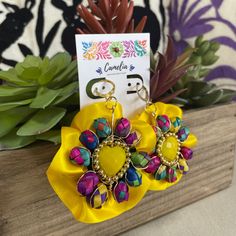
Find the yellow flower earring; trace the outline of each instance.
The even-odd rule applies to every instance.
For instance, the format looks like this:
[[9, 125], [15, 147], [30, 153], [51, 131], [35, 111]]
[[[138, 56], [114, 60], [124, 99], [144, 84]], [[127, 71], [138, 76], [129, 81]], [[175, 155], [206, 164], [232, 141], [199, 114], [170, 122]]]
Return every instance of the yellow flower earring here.
[[94, 92], [98, 96], [105, 98], [105, 102], [95, 103], [84, 108], [74, 117], [71, 127], [63, 127], [61, 135], [62, 139], [61, 147], [55, 156], [47, 172], [48, 179], [52, 187], [63, 202], [69, 209], [77, 220], [88, 223], [97, 223], [114, 217], [132, 208], [142, 199], [146, 192], [150, 187], [150, 181], [149, 176], [145, 174], [141, 175], [141, 170], [147, 167], [151, 159], [148, 154], [152, 152], [157, 142], [155, 133], [151, 125], [141, 119], [130, 121], [122, 116], [122, 108], [113, 95], [115, 90], [115, 86], [110, 80], [103, 80], [102, 83], [109, 83], [112, 87], [111, 91], [105, 94], [99, 93], [96, 88]]
[[166, 104], [159, 102], [152, 104], [149, 99], [148, 91], [144, 86], [139, 89], [137, 87], [137, 93], [140, 98], [141, 99], [146, 102], [146, 107], [145, 111], [141, 113], [138, 119], [146, 122], [153, 126], [153, 128], [156, 132], [157, 140], [155, 148], [151, 156], [151, 160], [145, 170], [146, 174], [151, 182], [149, 189], [152, 190], [163, 190], [177, 183], [181, 179], [182, 175], [187, 173], [189, 169], [188, 165], [188, 161], [192, 158], [193, 154], [192, 148], [196, 145], [197, 139], [195, 135], [191, 134], [189, 128], [183, 125], [182, 118], [182, 110], [177, 106], [170, 104]]

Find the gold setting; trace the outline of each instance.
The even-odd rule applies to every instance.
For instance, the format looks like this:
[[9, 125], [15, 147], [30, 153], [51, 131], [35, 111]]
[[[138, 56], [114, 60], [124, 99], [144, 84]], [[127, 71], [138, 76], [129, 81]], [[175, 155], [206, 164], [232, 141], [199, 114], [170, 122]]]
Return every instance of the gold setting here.
[[[180, 140], [179, 140], [177, 135], [174, 133], [169, 132], [169, 133], [162, 134], [157, 143], [157, 153], [161, 160], [162, 164], [163, 164], [169, 167], [173, 167], [178, 165], [179, 163], [180, 154], [181, 144]], [[172, 161], [168, 161], [163, 155], [161, 150], [164, 142], [168, 137], [172, 137], [171, 136], [176, 138], [176, 139], [178, 142], [178, 151], [177, 151], [175, 159]]]
[[[129, 146], [122, 140], [120, 138], [112, 136], [110, 136], [105, 140], [95, 149], [93, 154], [92, 155], [93, 162], [92, 163], [92, 167], [95, 172], [99, 175], [101, 181], [105, 184], [109, 186], [111, 186], [121, 178], [123, 177], [130, 165], [131, 159], [130, 160], [131, 155]], [[99, 154], [102, 148], [106, 146], [110, 147], [114, 147], [116, 146], [120, 147], [124, 150], [126, 155], [126, 159], [125, 163], [122, 168], [121, 168], [117, 174], [111, 177], [107, 176], [106, 174], [101, 168], [99, 161]]]

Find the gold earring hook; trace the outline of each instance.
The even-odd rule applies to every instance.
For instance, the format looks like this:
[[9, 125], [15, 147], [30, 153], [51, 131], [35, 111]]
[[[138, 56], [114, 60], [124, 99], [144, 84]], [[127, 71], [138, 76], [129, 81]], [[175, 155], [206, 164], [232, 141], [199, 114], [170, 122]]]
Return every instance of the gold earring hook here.
[[[146, 104], [145, 111], [151, 116], [153, 124], [155, 124], [155, 120], [157, 113], [157, 108], [155, 104], [153, 104], [149, 96], [149, 94], [147, 89], [143, 84], [142, 86], [139, 90], [138, 85], [137, 83], [136, 88], [136, 90], [139, 98], [145, 102]], [[154, 111], [149, 112], [151, 111], [148, 109], [152, 104], [154, 107]], [[145, 94], [143, 95], [142, 96], [142, 91]]]
[[115, 85], [112, 81], [105, 79], [104, 79], [97, 82], [98, 83], [108, 83], [112, 85], [112, 87], [110, 91], [104, 94], [104, 93], [99, 92], [97, 86], [94, 90], [94, 92], [96, 95], [106, 99], [107, 101], [108, 99], [111, 100], [110, 98], [111, 98], [115, 91]]
[[[136, 88], [136, 90], [138, 95], [140, 99], [144, 101], [146, 104], [146, 106], [150, 106], [152, 103], [149, 97], [148, 91], [146, 87], [143, 85], [142, 86], [139, 90], [138, 85], [137, 83]], [[143, 91], [144, 95], [144, 96], [141, 94]]]
[[114, 96], [113, 95], [115, 92], [115, 85], [112, 81], [105, 79], [99, 81], [96, 83], [101, 83], [103, 82], [111, 84], [112, 86], [111, 90], [107, 93], [101, 93], [99, 92], [97, 87], [95, 88], [94, 93], [96, 93], [96, 95], [106, 99], [106, 108], [112, 112], [111, 122], [112, 132], [111, 136], [112, 138], [111, 140], [113, 141], [114, 137], [113, 138], [114, 127], [115, 114], [115, 110], [117, 106], [117, 98]]

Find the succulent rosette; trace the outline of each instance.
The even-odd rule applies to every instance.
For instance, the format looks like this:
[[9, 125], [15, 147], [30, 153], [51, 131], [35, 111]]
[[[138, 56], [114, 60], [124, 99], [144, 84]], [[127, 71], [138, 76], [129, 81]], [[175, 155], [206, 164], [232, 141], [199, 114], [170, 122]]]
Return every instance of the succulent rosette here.
[[150, 179], [151, 183], [149, 189], [152, 190], [164, 190], [169, 187], [177, 183], [181, 179], [182, 175], [187, 173], [189, 169], [188, 165], [188, 161], [192, 158], [193, 153], [192, 148], [196, 145], [197, 139], [195, 135], [190, 132], [189, 128], [183, 125], [182, 118], [182, 110], [178, 107], [174, 105], [158, 102], [151, 105], [139, 116], [139, 120], [142, 120], [152, 125], [156, 133], [157, 139], [156, 147], [151, 155], [151, 160], [148, 165], [145, 171]]
[[120, 104], [118, 103], [114, 113], [114, 127], [112, 127], [112, 117], [111, 112], [106, 106], [106, 102], [101, 102], [83, 108], [74, 118], [71, 127], [63, 127], [61, 136], [62, 138], [62, 143], [49, 168], [47, 174], [50, 183], [60, 198], [73, 214], [77, 220], [87, 223], [97, 223], [114, 217], [132, 208], [141, 200], [148, 189], [150, 184], [150, 179], [146, 174], [142, 174], [142, 169], [147, 168], [151, 159], [148, 154], [152, 152], [156, 144], [156, 135], [151, 125], [141, 120], [134, 120], [130, 121], [122, 116], [122, 109]]

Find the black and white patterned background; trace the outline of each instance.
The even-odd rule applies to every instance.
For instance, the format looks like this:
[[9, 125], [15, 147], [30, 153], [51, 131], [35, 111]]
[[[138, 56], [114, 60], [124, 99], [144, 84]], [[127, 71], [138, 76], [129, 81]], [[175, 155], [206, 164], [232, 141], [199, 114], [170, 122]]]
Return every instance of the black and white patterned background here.
[[[87, 1], [79, 0], [14, 0], [16, 1], [6, 0], [0, 2], [0, 69], [4, 69], [9, 66], [13, 66], [17, 61], [22, 61], [24, 57], [29, 54], [39, 55], [43, 57], [47, 55], [51, 56], [60, 51], [68, 51], [70, 54], [75, 55], [75, 44], [74, 39], [75, 29], [78, 27], [84, 27], [84, 24], [76, 13], [76, 6], [81, 3], [87, 5]], [[153, 1], [149, 0], [134, 0], [135, 4], [134, 17], [136, 22], [146, 14], [148, 17], [148, 21], [144, 32], [151, 32], [151, 46], [153, 50], [162, 49], [164, 41], [163, 35], [163, 31], [166, 20], [165, 15], [165, 9], [162, 0]]]

